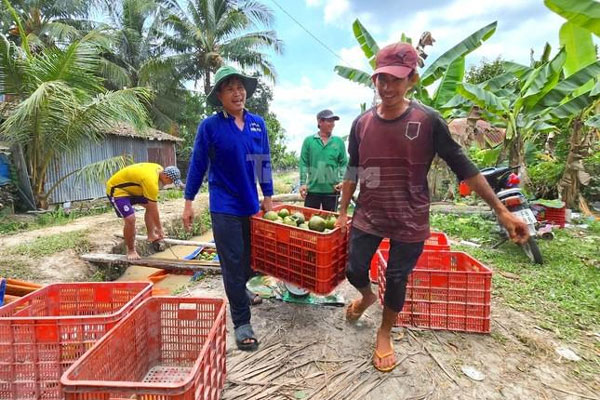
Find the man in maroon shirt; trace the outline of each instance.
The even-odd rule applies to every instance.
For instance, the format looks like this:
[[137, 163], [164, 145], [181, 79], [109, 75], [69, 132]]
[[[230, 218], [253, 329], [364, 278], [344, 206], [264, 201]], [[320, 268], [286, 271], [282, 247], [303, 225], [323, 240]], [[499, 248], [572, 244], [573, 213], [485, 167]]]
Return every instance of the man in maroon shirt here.
[[396, 43], [380, 50], [376, 58], [376, 69], [372, 77], [382, 102], [356, 118], [352, 125], [348, 148], [350, 158], [343, 184], [339, 218], [337, 223], [343, 230], [346, 225], [348, 204], [360, 180], [360, 192], [352, 222], [348, 267], [346, 274], [349, 281], [360, 292], [361, 297], [351, 302], [346, 311], [347, 321], [356, 321], [377, 298], [371, 289], [368, 273], [371, 259], [383, 238], [390, 238], [390, 246], [382, 322], [377, 333], [373, 365], [380, 371], [390, 371], [397, 365], [391, 338], [391, 330], [404, 303], [408, 276], [422, 253], [424, 242], [429, 236], [429, 195], [427, 174], [434, 156], [439, 154], [459, 178], [463, 180], [493, 208], [499, 220], [507, 229], [512, 240], [518, 243], [525, 243], [529, 235], [527, 225], [508, 211], [495, 195], [485, 179], [450, 135], [446, 123], [436, 111], [406, 97], [406, 93], [418, 82], [417, 64], [418, 56], [414, 48], [407, 43]]

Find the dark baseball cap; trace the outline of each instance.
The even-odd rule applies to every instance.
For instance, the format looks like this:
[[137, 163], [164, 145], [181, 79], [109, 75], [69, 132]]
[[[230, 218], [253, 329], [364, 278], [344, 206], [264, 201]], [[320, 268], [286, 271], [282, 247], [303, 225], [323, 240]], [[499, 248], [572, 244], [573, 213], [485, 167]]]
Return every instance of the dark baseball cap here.
[[379, 50], [376, 57], [376, 68], [372, 76], [373, 80], [377, 74], [384, 73], [389, 74], [401, 79], [405, 78], [413, 71], [417, 68], [419, 57], [413, 46], [407, 43], [398, 42], [387, 46]]
[[317, 120], [326, 119], [332, 119], [337, 120], [341, 119], [336, 115], [330, 110], [328, 108], [317, 113]]

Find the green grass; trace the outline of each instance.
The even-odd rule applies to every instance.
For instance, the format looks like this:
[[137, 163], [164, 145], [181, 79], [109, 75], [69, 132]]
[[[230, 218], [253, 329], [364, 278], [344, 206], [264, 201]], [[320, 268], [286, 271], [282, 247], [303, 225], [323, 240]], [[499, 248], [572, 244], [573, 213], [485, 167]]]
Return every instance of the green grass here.
[[74, 249], [79, 253], [89, 251], [90, 243], [86, 236], [87, 230], [75, 231], [37, 238], [32, 242], [9, 247], [2, 252], [7, 255], [19, 255], [34, 258], [38, 258], [49, 255], [69, 249]]
[[292, 171], [288, 171], [274, 174], [273, 178], [274, 194], [285, 194], [290, 193], [294, 186], [299, 180], [299, 172], [296, 170]]
[[179, 218], [173, 220], [165, 226], [165, 232], [168, 237], [183, 240], [187, 240], [195, 236], [199, 236], [211, 229], [212, 225], [209, 209], [205, 209], [200, 213], [195, 215], [190, 231], [186, 231], [183, 226], [182, 220]]
[[31, 280], [40, 279], [40, 274], [33, 267], [26, 262], [17, 258], [8, 256], [2, 256], [0, 260], [0, 276], [14, 278], [14, 279]]
[[177, 189], [170, 189], [166, 190], [162, 190], [160, 193], [159, 201], [162, 202], [170, 200], [183, 198], [184, 194], [183, 190]]
[[[460, 217], [449, 215], [432, 215], [432, 226], [455, 238], [482, 243], [482, 247], [476, 248], [469, 246], [453, 246], [458, 250], [463, 250], [491, 267], [496, 272], [493, 277], [493, 285], [494, 295], [500, 295], [506, 303], [517, 310], [531, 312], [536, 318], [539, 326], [555, 332], [560, 338], [568, 339], [598, 331], [600, 326], [600, 238], [590, 231], [555, 230], [555, 239], [549, 241], [537, 240], [544, 259], [544, 264], [540, 266], [532, 264], [522, 250], [515, 244], [508, 242], [496, 249], [491, 248], [493, 243], [498, 241], [498, 236], [493, 233], [494, 223], [476, 216]], [[517, 279], [502, 276], [502, 270], [517, 275]]]
[[106, 202], [100, 206], [86, 208], [74, 209], [67, 213], [61, 208], [55, 211], [52, 211], [29, 218], [23, 218], [23, 216], [6, 216], [0, 217], [0, 234], [12, 234], [20, 232], [33, 230], [45, 227], [54, 226], [65, 225], [76, 219], [87, 216], [102, 214], [112, 209], [110, 205]]

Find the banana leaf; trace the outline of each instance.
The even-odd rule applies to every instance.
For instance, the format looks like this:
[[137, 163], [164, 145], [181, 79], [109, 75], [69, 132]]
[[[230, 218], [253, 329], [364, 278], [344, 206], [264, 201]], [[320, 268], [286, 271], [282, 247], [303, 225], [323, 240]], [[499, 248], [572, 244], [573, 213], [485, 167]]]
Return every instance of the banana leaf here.
[[357, 18], [353, 24], [353, 29], [354, 35], [360, 46], [363, 52], [369, 61], [372, 68], [375, 69], [376, 55], [379, 50], [379, 47], [376, 42], [370, 34]]
[[590, 31], [580, 27], [571, 22], [566, 22], [561, 28], [559, 34], [560, 44], [566, 49], [567, 59], [564, 66], [565, 76], [568, 77], [578, 71], [582, 68], [596, 61], [596, 51]]
[[551, 115], [558, 119], [569, 119], [579, 114], [593, 103], [595, 97], [590, 95], [587, 93], [576, 97], [572, 99], [567, 102], [556, 107], [550, 111]]
[[496, 31], [497, 22], [493, 22], [474, 33], [462, 41], [446, 52], [430, 65], [422, 75], [421, 84], [424, 86], [428, 86], [443, 76], [443, 75], [450, 65], [457, 59], [465, 56], [476, 49]]
[[458, 94], [457, 94], [451, 98], [448, 102], [439, 106], [440, 109], [447, 109], [460, 108], [469, 104], [471, 104], [471, 102], [462, 96]]
[[442, 80], [435, 93], [433, 100], [434, 108], [438, 108], [451, 100], [457, 91], [457, 87], [463, 80], [465, 69], [465, 57], [460, 57], [453, 62], [448, 68], [442, 79]]
[[595, 115], [585, 121], [585, 125], [596, 129], [600, 129], [600, 115], [596, 114], [598, 115]]
[[565, 18], [570, 22], [592, 32], [597, 36], [600, 36], [600, 2], [593, 0], [544, 0], [544, 4], [551, 10]]
[[374, 85], [371, 79], [371, 74], [354, 68], [342, 66], [337, 66], [333, 68], [335, 72], [342, 77], [354, 82], [364, 85], [371, 88], [374, 88]]
[[495, 92], [503, 88], [512, 81], [516, 79], [514, 72], [506, 72], [485, 81], [479, 84], [483, 88], [490, 91]]
[[524, 74], [525, 74], [532, 71], [532, 68], [527, 66], [512, 62], [508, 61], [503, 61], [502, 65], [506, 73], [512, 73], [515, 77], [520, 78], [522, 78]]
[[509, 106], [508, 101], [497, 96], [493, 93], [482, 88], [477, 85], [466, 83], [464, 83], [458, 87], [458, 93], [465, 98], [471, 101], [480, 107], [499, 116], [503, 116], [509, 112]]
[[[589, 83], [593, 86], [593, 79], [600, 76], [600, 61], [598, 61], [581, 69], [567, 78], [561, 81], [539, 101], [534, 110], [539, 111], [543, 108], [556, 106], [562, 102], [566, 97], [574, 93], [579, 89]], [[589, 92], [590, 87], [588, 87]]]
[[598, 96], [596, 95], [600, 94], [600, 80], [598, 80], [595, 85], [592, 89], [590, 93], [591, 96]]
[[538, 101], [556, 85], [561, 75], [562, 69], [567, 57], [564, 49], [561, 49], [553, 60], [538, 68], [536, 73], [532, 75], [526, 85], [520, 93], [525, 93], [522, 95], [524, 107], [528, 109], [533, 108]]

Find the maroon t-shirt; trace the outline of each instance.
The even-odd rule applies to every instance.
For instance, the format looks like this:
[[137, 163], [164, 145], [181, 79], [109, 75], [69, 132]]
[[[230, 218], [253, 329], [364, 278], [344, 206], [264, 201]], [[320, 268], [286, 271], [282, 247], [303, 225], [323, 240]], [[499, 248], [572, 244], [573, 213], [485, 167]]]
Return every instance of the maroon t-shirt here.
[[353, 216], [353, 226], [368, 233], [405, 242], [422, 242], [430, 236], [429, 223], [429, 208], [430, 202], [427, 175], [433, 159], [436, 154], [440, 156], [460, 179], [466, 179], [479, 173], [478, 169], [466, 156], [459, 145], [452, 139], [446, 123], [436, 111], [412, 100], [407, 110], [395, 120], [385, 120], [378, 116], [375, 108], [370, 109], [354, 120], [350, 133], [348, 151], [350, 157], [345, 179], [360, 183], [360, 191], [357, 207]]

